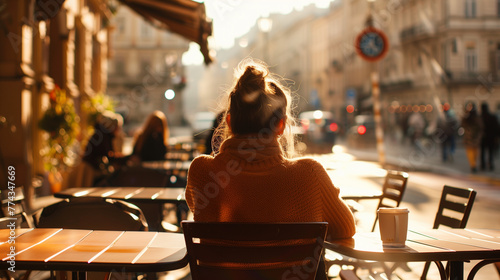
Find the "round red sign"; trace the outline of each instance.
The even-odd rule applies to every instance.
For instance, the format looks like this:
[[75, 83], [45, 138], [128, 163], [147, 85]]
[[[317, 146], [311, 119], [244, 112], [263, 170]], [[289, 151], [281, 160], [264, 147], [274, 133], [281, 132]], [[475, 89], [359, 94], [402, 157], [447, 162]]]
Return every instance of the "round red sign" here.
[[389, 44], [386, 35], [380, 30], [373, 27], [367, 27], [358, 35], [355, 42], [355, 46], [356, 50], [361, 57], [366, 60], [372, 62], [376, 61], [384, 57], [387, 52]]

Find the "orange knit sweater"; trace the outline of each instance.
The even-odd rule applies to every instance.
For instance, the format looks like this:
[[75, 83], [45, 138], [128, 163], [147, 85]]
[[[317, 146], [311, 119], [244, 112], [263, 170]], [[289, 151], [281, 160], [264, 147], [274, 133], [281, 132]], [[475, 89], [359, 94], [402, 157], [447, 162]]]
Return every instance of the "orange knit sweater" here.
[[233, 222], [306, 222], [325, 221], [329, 223], [328, 228], [327, 239], [342, 238], [351, 238], [355, 232], [355, 225], [353, 215], [346, 204], [339, 198], [339, 189], [335, 187], [322, 165], [313, 159], [307, 158], [288, 160], [282, 156], [280, 148], [276, 139], [250, 138], [240, 138], [234, 137], [223, 142], [219, 154], [214, 157], [206, 155], [199, 156], [192, 162], [188, 174], [186, 193], [186, 199], [196, 221]]

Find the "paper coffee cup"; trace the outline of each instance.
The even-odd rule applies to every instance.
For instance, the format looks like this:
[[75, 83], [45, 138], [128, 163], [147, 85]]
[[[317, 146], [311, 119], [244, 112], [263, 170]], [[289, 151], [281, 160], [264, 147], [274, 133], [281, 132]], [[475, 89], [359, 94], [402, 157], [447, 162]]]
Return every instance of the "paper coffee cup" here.
[[379, 224], [381, 240], [382, 240], [384, 246], [395, 247], [404, 247], [407, 236], [408, 226], [408, 218], [409, 212], [408, 208], [401, 208], [379, 208], [378, 211]]

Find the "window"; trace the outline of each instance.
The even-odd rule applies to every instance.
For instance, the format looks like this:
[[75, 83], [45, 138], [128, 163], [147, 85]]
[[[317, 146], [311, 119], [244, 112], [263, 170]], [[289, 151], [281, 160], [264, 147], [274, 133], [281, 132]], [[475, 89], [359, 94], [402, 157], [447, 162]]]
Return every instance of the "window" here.
[[153, 29], [150, 25], [150, 24], [146, 22], [142, 22], [141, 24], [140, 35], [143, 38], [151, 38], [153, 34]]
[[469, 18], [476, 17], [476, 0], [465, 0], [465, 17]]
[[140, 67], [142, 76], [143, 75], [147, 75], [150, 71], [151, 73], [150, 65], [150, 61], [146, 60], [142, 60], [144, 61], [141, 61], [141, 65]]
[[477, 58], [476, 49], [472, 47], [468, 47], [466, 50], [465, 57], [466, 55], [466, 71], [469, 72], [476, 72], [477, 68]]
[[122, 17], [118, 17], [120, 18], [116, 18], [116, 22], [117, 30], [118, 35], [122, 35], [125, 34], [125, 19]]
[[497, 16], [500, 17], [500, 0], [497, 0]]
[[444, 69], [447, 69], [448, 67], [448, 52], [447, 43], [443, 43], [441, 47], [441, 62]]
[[114, 64], [114, 71], [116, 75], [120, 75], [120, 76], [125, 74], [125, 63], [123, 59], [121, 58], [116, 58]]
[[498, 45], [497, 43], [496, 58], [496, 70], [500, 72], [500, 42]]

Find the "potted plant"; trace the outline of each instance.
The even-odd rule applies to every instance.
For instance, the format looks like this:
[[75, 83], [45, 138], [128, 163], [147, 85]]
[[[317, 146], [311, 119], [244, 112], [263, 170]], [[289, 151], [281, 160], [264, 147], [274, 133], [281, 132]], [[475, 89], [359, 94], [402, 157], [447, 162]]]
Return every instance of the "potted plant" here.
[[60, 190], [62, 182], [62, 178], [61, 173], [67, 172], [67, 169], [73, 165], [78, 154], [74, 152], [77, 143], [76, 138], [79, 132], [79, 117], [75, 111], [73, 100], [67, 97], [66, 91], [57, 86], [49, 93], [50, 103], [50, 107], [44, 113], [38, 124], [39, 128], [47, 132], [46, 137], [46, 145], [40, 152], [44, 160], [44, 167], [48, 174], [48, 178], [51, 185], [52, 192], [56, 192]]

